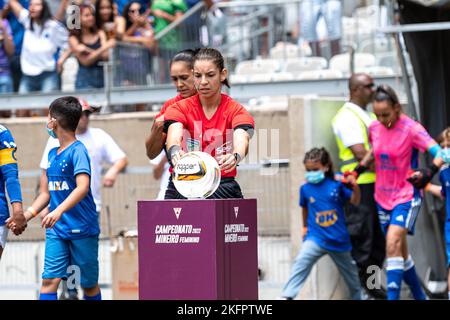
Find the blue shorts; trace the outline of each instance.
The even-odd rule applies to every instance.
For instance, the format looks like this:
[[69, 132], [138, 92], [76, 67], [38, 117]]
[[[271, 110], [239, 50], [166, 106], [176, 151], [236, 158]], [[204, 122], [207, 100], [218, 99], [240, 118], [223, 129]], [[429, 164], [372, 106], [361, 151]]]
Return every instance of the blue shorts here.
[[397, 205], [391, 210], [387, 210], [383, 208], [377, 203], [378, 216], [383, 233], [386, 235], [389, 225], [397, 225], [404, 228], [408, 230], [408, 234], [413, 235], [415, 227], [416, 220], [421, 207], [422, 199], [419, 197], [417, 197], [412, 200], [402, 204]]
[[79, 280], [75, 279], [82, 288], [94, 288], [98, 283], [99, 273], [98, 250], [98, 236], [88, 238], [73, 240], [67, 240], [51, 237], [46, 238], [45, 252], [44, 271], [42, 275], [42, 279], [63, 278], [67, 278], [73, 276], [78, 276], [75, 270], [79, 270]]

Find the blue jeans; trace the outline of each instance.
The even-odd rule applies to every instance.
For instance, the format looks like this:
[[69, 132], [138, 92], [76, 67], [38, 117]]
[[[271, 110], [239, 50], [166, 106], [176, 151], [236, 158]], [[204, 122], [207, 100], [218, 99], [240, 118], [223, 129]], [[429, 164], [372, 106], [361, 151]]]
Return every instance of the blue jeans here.
[[0, 75], [0, 93], [12, 93], [13, 91], [13, 82], [11, 76], [8, 74], [2, 74], [4, 75]]
[[305, 240], [301, 249], [293, 265], [290, 277], [283, 289], [282, 293], [282, 297], [289, 298], [295, 298], [309, 275], [314, 265], [320, 258], [326, 254], [330, 256], [338, 268], [344, 279], [350, 291], [351, 298], [354, 300], [361, 300], [361, 293], [362, 291], [356, 265], [351, 255], [350, 251], [338, 252], [330, 251], [320, 247], [317, 243], [312, 240]]
[[80, 64], [76, 78], [75, 87], [78, 91], [80, 89], [103, 88], [104, 86], [104, 80], [103, 67], [95, 65], [90, 67], [85, 67]]
[[316, 31], [316, 27], [321, 15], [323, 16], [326, 24], [328, 36], [328, 40], [336, 40], [341, 38], [342, 30], [341, 24], [342, 14], [342, 6], [340, 0], [305, 0], [301, 2], [300, 11], [300, 26], [301, 32], [305, 40], [313, 42], [319, 41], [318, 36]]
[[21, 80], [19, 88], [19, 93], [29, 93], [35, 91], [37, 91], [45, 93], [59, 90], [59, 79], [58, 75], [56, 71], [51, 72], [47, 71], [35, 76], [30, 76], [23, 74]]

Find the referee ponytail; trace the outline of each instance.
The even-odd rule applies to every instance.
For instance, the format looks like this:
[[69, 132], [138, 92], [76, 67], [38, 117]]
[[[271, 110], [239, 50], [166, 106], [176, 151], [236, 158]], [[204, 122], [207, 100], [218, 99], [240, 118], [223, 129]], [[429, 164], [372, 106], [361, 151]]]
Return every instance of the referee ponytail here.
[[183, 62], [187, 63], [190, 69], [194, 68], [193, 67], [194, 58], [199, 49], [194, 50], [190, 49], [186, 49], [186, 50], [179, 51], [179, 52], [175, 54], [175, 56], [171, 59], [170, 64], [170, 68], [174, 62]]
[[[213, 48], [200, 48], [194, 57], [194, 63], [199, 60], [209, 60], [213, 62], [218, 68], [221, 72], [225, 67], [224, 59], [221, 53], [217, 50]], [[228, 80], [229, 79], [225, 79], [222, 83], [223, 84], [229, 88], [230, 88], [230, 86]]]

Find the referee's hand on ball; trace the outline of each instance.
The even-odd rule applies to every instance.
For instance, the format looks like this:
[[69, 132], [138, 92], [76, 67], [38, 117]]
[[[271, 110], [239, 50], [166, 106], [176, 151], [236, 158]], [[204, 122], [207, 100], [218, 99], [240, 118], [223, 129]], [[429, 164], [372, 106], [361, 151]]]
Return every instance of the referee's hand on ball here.
[[185, 153], [182, 149], [179, 150], [173, 153], [172, 157], [171, 158], [171, 162], [174, 168], [175, 168], [176, 164]]
[[59, 213], [55, 211], [52, 211], [52, 212], [45, 216], [42, 221], [41, 226], [44, 228], [52, 228], [61, 217], [62, 213]]
[[234, 154], [226, 154], [219, 156], [218, 161], [219, 159], [218, 163], [220, 167], [220, 170], [225, 172], [226, 173], [230, 172], [235, 169], [238, 164], [238, 161]]

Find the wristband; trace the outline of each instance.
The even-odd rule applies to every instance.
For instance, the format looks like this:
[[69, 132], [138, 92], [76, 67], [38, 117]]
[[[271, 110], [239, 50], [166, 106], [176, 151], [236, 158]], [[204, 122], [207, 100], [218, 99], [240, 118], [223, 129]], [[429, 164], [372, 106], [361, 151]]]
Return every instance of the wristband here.
[[30, 207], [28, 207], [26, 211], [28, 211], [33, 215], [31, 216], [35, 217], [39, 214], [38, 213], [31, 205]]
[[174, 167], [172, 161], [173, 156], [182, 149], [181, 148], [179, 145], [172, 145], [167, 152], [167, 155], [169, 163], [171, 167]]
[[354, 171], [358, 174], [358, 176], [365, 172], [368, 168], [367, 166], [363, 165], [360, 163], [355, 167]]
[[238, 154], [237, 152], [233, 154], [236, 162], [236, 166], [241, 160], [241, 157], [239, 153]]
[[439, 171], [439, 167], [438, 167], [433, 163], [429, 168], [431, 171], [432, 176], [433, 176]]

